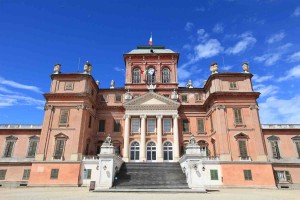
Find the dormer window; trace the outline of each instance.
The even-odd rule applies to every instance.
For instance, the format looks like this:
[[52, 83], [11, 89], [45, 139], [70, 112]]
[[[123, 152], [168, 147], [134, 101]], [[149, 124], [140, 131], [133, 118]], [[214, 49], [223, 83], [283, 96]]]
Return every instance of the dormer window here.
[[74, 83], [72, 82], [66, 82], [65, 85], [65, 90], [73, 90]]
[[229, 89], [238, 89], [237, 84], [236, 82], [230, 82], [229, 85]]

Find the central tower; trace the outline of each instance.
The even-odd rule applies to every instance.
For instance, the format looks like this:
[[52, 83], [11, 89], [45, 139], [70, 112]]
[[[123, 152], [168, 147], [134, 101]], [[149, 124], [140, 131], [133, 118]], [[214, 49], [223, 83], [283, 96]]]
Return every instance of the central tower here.
[[126, 72], [125, 89], [135, 90], [136, 89], [146, 89], [148, 85], [156, 85], [157, 89], [178, 89], [177, 66], [179, 54], [169, 49], [167, 49], [163, 46], [138, 46], [137, 48], [124, 55], [124, 59], [126, 68]]

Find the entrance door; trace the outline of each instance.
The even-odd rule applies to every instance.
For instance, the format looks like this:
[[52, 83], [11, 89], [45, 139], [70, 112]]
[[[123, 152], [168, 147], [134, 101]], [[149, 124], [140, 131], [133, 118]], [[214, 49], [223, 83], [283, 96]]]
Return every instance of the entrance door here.
[[151, 141], [151, 143], [150, 141], [147, 145], [147, 160], [150, 161], [156, 160], [156, 145], [155, 143]]
[[165, 142], [163, 146], [164, 158], [164, 160], [173, 160], [173, 152], [172, 143], [170, 142]]
[[139, 143], [137, 141], [133, 141], [135, 142], [132, 142], [130, 149], [130, 160], [139, 160], [139, 156], [140, 148]]

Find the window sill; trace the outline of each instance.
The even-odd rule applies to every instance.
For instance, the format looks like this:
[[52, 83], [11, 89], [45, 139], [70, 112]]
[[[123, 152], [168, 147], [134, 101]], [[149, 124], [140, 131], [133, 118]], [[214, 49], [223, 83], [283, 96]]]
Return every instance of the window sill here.
[[246, 127], [246, 125], [244, 124], [238, 124], [234, 123], [234, 126], [237, 127]]

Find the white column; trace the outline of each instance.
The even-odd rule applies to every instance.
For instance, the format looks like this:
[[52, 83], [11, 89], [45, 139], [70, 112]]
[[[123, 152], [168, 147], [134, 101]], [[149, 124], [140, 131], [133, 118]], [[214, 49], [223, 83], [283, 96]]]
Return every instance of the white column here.
[[129, 155], [128, 157], [129, 151], [129, 140], [130, 124], [130, 115], [126, 115], [124, 116], [125, 120], [125, 125], [124, 140], [124, 145], [123, 160], [126, 162], [130, 161], [129, 160]]
[[162, 115], [158, 115], [157, 117], [156, 115], [157, 121], [157, 145], [156, 145], [157, 159], [155, 159], [159, 162], [162, 162], [163, 161], [162, 152], [162, 117], [163, 119]]
[[177, 161], [179, 160], [179, 141], [178, 126], [178, 117], [179, 119], [178, 115], [173, 115], [173, 132], [174, 148], [174, 160]]
[[141, 129], [140, 146], [140, 161], [146, 161], [146, 117], [148, 116], [144, 115], [142, 115], [140, 116], [141, 120]]

